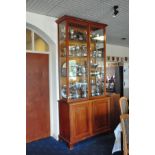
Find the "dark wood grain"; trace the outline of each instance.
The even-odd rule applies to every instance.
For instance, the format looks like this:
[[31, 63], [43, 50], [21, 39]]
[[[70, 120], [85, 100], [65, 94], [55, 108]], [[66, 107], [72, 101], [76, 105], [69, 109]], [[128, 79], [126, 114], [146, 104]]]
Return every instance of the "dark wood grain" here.
[[111, 110], [110, 114], [111, 112], [111, 130], [114, 131], [114, 130], [119, 123], [120, 121], [120, 109], [119, 104], [120, 94], [115, 94], [115, 93], [111, 95], [111, 101], [110, 106], [111, 104], [110, 112]]
[[82, 138], [86, 137], [90, 135], [90, 130], [91, 128], [89, 120], [90, 122], [90, 103], [88, 102], [81, 102], [77, 104], [72, 104], [71, 107], [71, 121], [72, 137], [71, 136], [72, 140], [73, 141], [77, 141]]
[[69, 103], [68, 105], [65, 101], [61, 100], [59, 102], [59, 130], [60, 128], [59, 135], [59, 139], [62, 140], [60, 139], [65, 139], [67, 141], [71, 140], [70, 139], [70, 122], [69, 107]]
[[50, 136], [50, 124], [49, 105], [49, 69], [48, 64], [49, 66], [48, 59], [49, 61], [48, 56], [47, 54], [37, 54], [27, 53], [26, 56], [26, 141], [29, 142], [42, 138]]
[[93, 101], [92, 106], [93, 106], [92, 110], [93, 108], [93, 115], [92, 113], [93, 119], [93, 132], [96, 133], [102, 132], [106, 131], [110, 129], [110, 98], [104, 98], [106, 99], [102, 99]]

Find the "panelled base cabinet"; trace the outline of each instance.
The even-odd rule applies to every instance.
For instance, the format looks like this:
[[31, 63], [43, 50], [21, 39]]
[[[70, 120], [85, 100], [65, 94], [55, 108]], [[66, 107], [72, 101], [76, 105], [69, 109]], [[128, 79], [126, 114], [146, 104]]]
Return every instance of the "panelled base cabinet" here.
[[[69, 148], [72, 149], [74, 144], [83, 140], [89, 137], [102, 133], [107, 133], [111, 131], [112, 131], [114, 122], [115, 117], [120, 117], [118, 116], [113, 116], [115, 115], [113, 107], [114, 96], [112, 94], [112, 96], [94, 100], [90, 100], [81, 102], [67, 103], [66, 101], [62, 100], [59, 101], [59, 120], [60, 129], [59, 140], [63, 140], [67, 143]], [[119, 106], [118, 102], [119, 98], [117, 98], [117, 105]], [[116, 95], [115, 97], [115, 103], [116, 101]]]

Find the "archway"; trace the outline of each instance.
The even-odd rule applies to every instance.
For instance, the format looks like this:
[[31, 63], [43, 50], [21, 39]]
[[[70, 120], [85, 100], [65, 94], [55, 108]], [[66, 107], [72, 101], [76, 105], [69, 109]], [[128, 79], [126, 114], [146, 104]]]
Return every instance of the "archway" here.
[[50, 96], [50, 131], [51, 129], [50, 135], [57, 139], [58, 139], [59, 126], [58, 119], [58, 103], [57, 105], [58, 92], [57, 85], [58, 85], [56, 81], [59, 81], [57, 80], [58, 76], [58, 73], [56, 69], [54, 68], [57, 68], [56, 51], [56, 45], [53, 40], [52, 41], [50, 37], [40, 29], [37, 27], [29, 23], [26, 23], [26, 28], [27, 28], [33, 31], [43, 38], [48, 44], [49, 46], [49, 82], [50, 88], [49, 92]]

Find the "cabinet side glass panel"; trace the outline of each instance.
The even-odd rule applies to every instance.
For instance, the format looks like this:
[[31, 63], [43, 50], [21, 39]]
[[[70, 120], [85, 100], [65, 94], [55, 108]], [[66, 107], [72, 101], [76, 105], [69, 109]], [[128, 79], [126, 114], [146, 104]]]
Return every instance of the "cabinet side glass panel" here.
[[87, 26], [85, 26], [78, 24], [73, 23], [69, 23], [69, 98], [72, 99], [83, 99], [88, 97], [88, 63], [87, 42], [87, 35], [88, 31]]
[[59, 81], [60, 85], [59, 91], [60, 89], [60, 99], [67, 98], [67, 88], [66, 83], [67, 77], [67, 73], [66, 56], [67, 52], [66, 51], [66, 22], [63, 22], [59, 24], [59, 73], [60, 77]]
[[90, 32], [90, 96], [100, 96], [104, 95], [104, 33], [103, 28], [91, 27]]

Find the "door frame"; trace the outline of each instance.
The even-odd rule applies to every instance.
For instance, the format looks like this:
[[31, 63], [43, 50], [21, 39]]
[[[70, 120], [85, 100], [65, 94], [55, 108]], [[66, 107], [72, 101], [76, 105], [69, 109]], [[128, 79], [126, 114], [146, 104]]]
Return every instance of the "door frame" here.
[[[58, 85], [58, 70], [56, 69], [58, 65], [57, 59], [58, 61], [58, 56], [56, 51], [57, 47], [53, 40], [51, 40], [47, 34], [46, 34], [41, 30], [37, 27], [28, 23], [26, 23], [26, 28], [32, 31], [37, 34], [46, 41], [49, 46], [49, 52], [42, 52], [26, 51], [29, 53], [47, 54], [49, 55], [49, 98], [50, 116], [50, 136], [51, 136], [58, 140], [59, 128], [59, 124], [58, 119], [59, 121], [58, 110], [58, 106], [57, 99], [59, 98]], [[55, 91], [52, 91], [53, 90]]]

